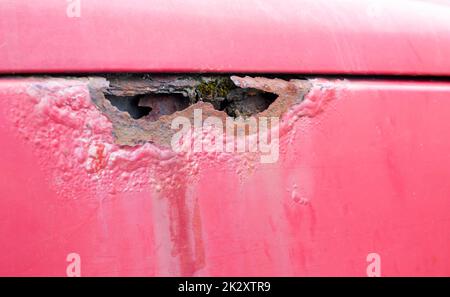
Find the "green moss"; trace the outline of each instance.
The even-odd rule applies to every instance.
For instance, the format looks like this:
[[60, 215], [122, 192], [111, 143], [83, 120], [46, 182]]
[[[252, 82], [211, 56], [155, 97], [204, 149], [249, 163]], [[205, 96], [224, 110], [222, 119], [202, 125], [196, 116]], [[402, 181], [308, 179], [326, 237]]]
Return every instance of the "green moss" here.
[[202, 81], [197, 87], [196, 90], [198, 97], [202, 100], [211, 101], [219, 99], [224, 99], [227, 95], [232, 89], [236, 88], [234, 84], [229, 77], [220, 77], [219, 78], [215, 78]]

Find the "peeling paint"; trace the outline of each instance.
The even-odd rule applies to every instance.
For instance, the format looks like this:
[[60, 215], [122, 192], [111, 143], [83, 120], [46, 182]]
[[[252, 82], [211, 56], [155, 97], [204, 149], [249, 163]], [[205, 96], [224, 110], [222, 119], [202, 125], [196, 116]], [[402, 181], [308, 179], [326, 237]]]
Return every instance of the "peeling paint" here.
[[[61, 194], [71, 196], [77, 190], [64, 188], [65, 183], [61, 179], [79, 181], [79, 186], [97, 188], [99, 181], [108, 192], [135, 190], [151, 182], [158, 183], [155, 179], [155, 171], [159, 172], [158, 176], [165, 176], [162, 187], [170, 187], [174, 175], [166, 171], [166, 166], [188, 176], [195, 176], [197, 159], [213, 156], [212, 160], [227, 159], [237, 167], [243, 166], [247, 168], [255, 157], [253, 153], [248, 153], [237, 155], [226, 153], [218, 154], [175, 154], [167, 145], [173, 132], [170, 128], [170, 119], [177, 115], [183, 114], [190, 118], [193, 108], [201, 108], [206, 115], [225, 117], [225, 113], [214, 109], [210, 103], [198, 102], [181, 111], [169, 116], [162, 116], [159, 121], [149, 122], [142, 119], [134, 120], [126, 113], [117, 111], [104, 97], [103, 92], [111, 86], [105, 78], [28, 78], [27, 99], [15, 102], [11, 113], [19, 131], [39, 152], [45, 162], [53, 159], [54, 178], [53, 183], [60, 185]], [[233, 76], [232, 80], [240, 87], [256, 88], [277, 94], [279, 98], [265, 111], [258, 116], [281, 115], [280, 137], [285, 138], [294, 122], [302, 116], [313, 116], [322, 110], [329, 100], [333, 99], [335, 90], [330, 88], [329, 96], [315, 96], [315, 87], [302, 99], [310, 83], [303, 80], [289, 80], [242, 77]], [[314, 81], [318, 89], [326, 88], [326, 81]], [[90, 179], [76, 178], [89, 175]], [[130, 89], [127, 94], [134, 94]], [[88, 179], [92, 184], [85, 184]]]

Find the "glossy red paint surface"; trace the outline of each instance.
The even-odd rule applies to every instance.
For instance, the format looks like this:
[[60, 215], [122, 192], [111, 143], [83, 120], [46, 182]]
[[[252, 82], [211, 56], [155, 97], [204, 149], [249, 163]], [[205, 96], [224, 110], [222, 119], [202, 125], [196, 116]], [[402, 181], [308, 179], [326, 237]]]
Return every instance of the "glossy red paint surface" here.
[[338, 0], [334, 1], [322, 0], [245, 0], [132, 0], [80, 0], [80, 18], [73, 13], [66, 14], [69, 2], [62, 0], [1, 0], [0, 5], [0, 73], [38, 72], [42, 73], [63, 72], [162, 72], [248, 72], [348, 74], [450, 75], [450, 59], [446, 56], [450, 51], [450, 3], [443, 0], [418, 1], [406, 0], [362, 0], [354, 1]]
[[111, 133], [111, 123], [91, 104], [85, 80], [76, 79], [2, 78], [0, 82], [0, 239], [0, 275], [66, 275], [66, 255], [74, 252], [81, 256], [81, 275], [194, 275], [203, 276], [298, 275], [366, 275], [367, 255], [375, 252], [381, 256], [381, 275], [450, 275], [450, 212], [450, 191], [447, 183], [450, 178], [450, 122], [447, 117], [450, 106], [450, 84], [445, 82], [417, 82], [372, 80], [311, 80], [313, 86], [303, 103], [294, 107], [282, 118], [279, 161], [272, 164], [262, 164], [249, 154], [210, 154], [178, 155], [151, 144], [130, 148], [115, 146]]

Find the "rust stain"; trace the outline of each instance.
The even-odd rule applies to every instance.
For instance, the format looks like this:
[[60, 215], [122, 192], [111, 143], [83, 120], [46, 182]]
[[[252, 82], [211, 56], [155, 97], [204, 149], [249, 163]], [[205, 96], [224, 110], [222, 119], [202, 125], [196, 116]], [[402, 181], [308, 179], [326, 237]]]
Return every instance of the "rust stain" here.
[[177, 258], [178, 270], [177, 275], [182, 276], [192, 276], [205, 266], [205, 250], [203, 240], [201, 216], [197, 197], [191, 197], [187, 195], [189, 182], [188, 181], [189, 177], [183, 174], [178, 174], [181, 164], [173, 164], [174, 173], [173, 178], [177, 186], [169, 189], [161, 188], [161, 196], [165, 198], [158, 203], [163, 203], [168, 206], [169, 230], [171, 245], [169, 248], [171, 257]]
[[93, 167], [92, 167], [94, 172], [98, 172], [104, 168], [106, 167], [106, 161], [107, 163], [106, 157], [104, 152], [105, 148], [104, 144], [100, 143], [98, 143], [96, 149], [96, 157], [93, 162]]

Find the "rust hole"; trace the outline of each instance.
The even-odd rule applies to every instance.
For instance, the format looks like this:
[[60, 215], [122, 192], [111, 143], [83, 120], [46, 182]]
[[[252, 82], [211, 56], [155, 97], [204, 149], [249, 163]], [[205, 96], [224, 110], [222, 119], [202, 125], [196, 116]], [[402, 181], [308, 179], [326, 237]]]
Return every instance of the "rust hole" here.
[[106, 95], [105, 98], [109, 100], [114, 107], [123, 112], [127, 112], [132, 118], [137, 119], [141, 118], [147, 115], [151, 112], [152, 108], [150, 107], [143, 107], [139, 105], [142, 96], [120, 96]]
[[193, 123], [195, 110], [202, 109], [203, 119], [213, 116], [225, 121], [227, 117], [239, 118], [256, 117], [280, 117], [292, 106], [301, 102], [310, 87], [306, 80], [293, 78], [287, 79], [261, 77], [193, 74], [189, 75], [171, 75], [132, 74], [128, 75], [109, 75], [105, 77], [91, 77], [89, 87], [92, 100], [100, 111], [109, 118], [113, 125], [113, 134], [117, 144], [132, 146], [148, 142], [156, 143], [169, 148], [172, 137], [175, 132], [172, 127], [172, 121], [179, 116], [185, 117]]
[[181, 94], [139, 94], [141, 95], [129, 96], [125, 96], [105, 95], [105, 98], [109, 100], [114, 107], [123, 112], [127, 112], [133, 119], [137, 119], [144, 118], [150, 121], [157, 121], [162, 115], [170, 115], [178, 111], [181, 111], [187, 108], [190, 104], [189, 99]]
[[245, 117], [252, 116], [267, 110], [270, 105], [278, 98], [278, 95], [269, 92], [265, 92], [257, 89], [249, 88], [236, 88], [231, 91], [228, 95], [223, 105], [224, 105], [223, 109], [229, 116], [234, 117]]

